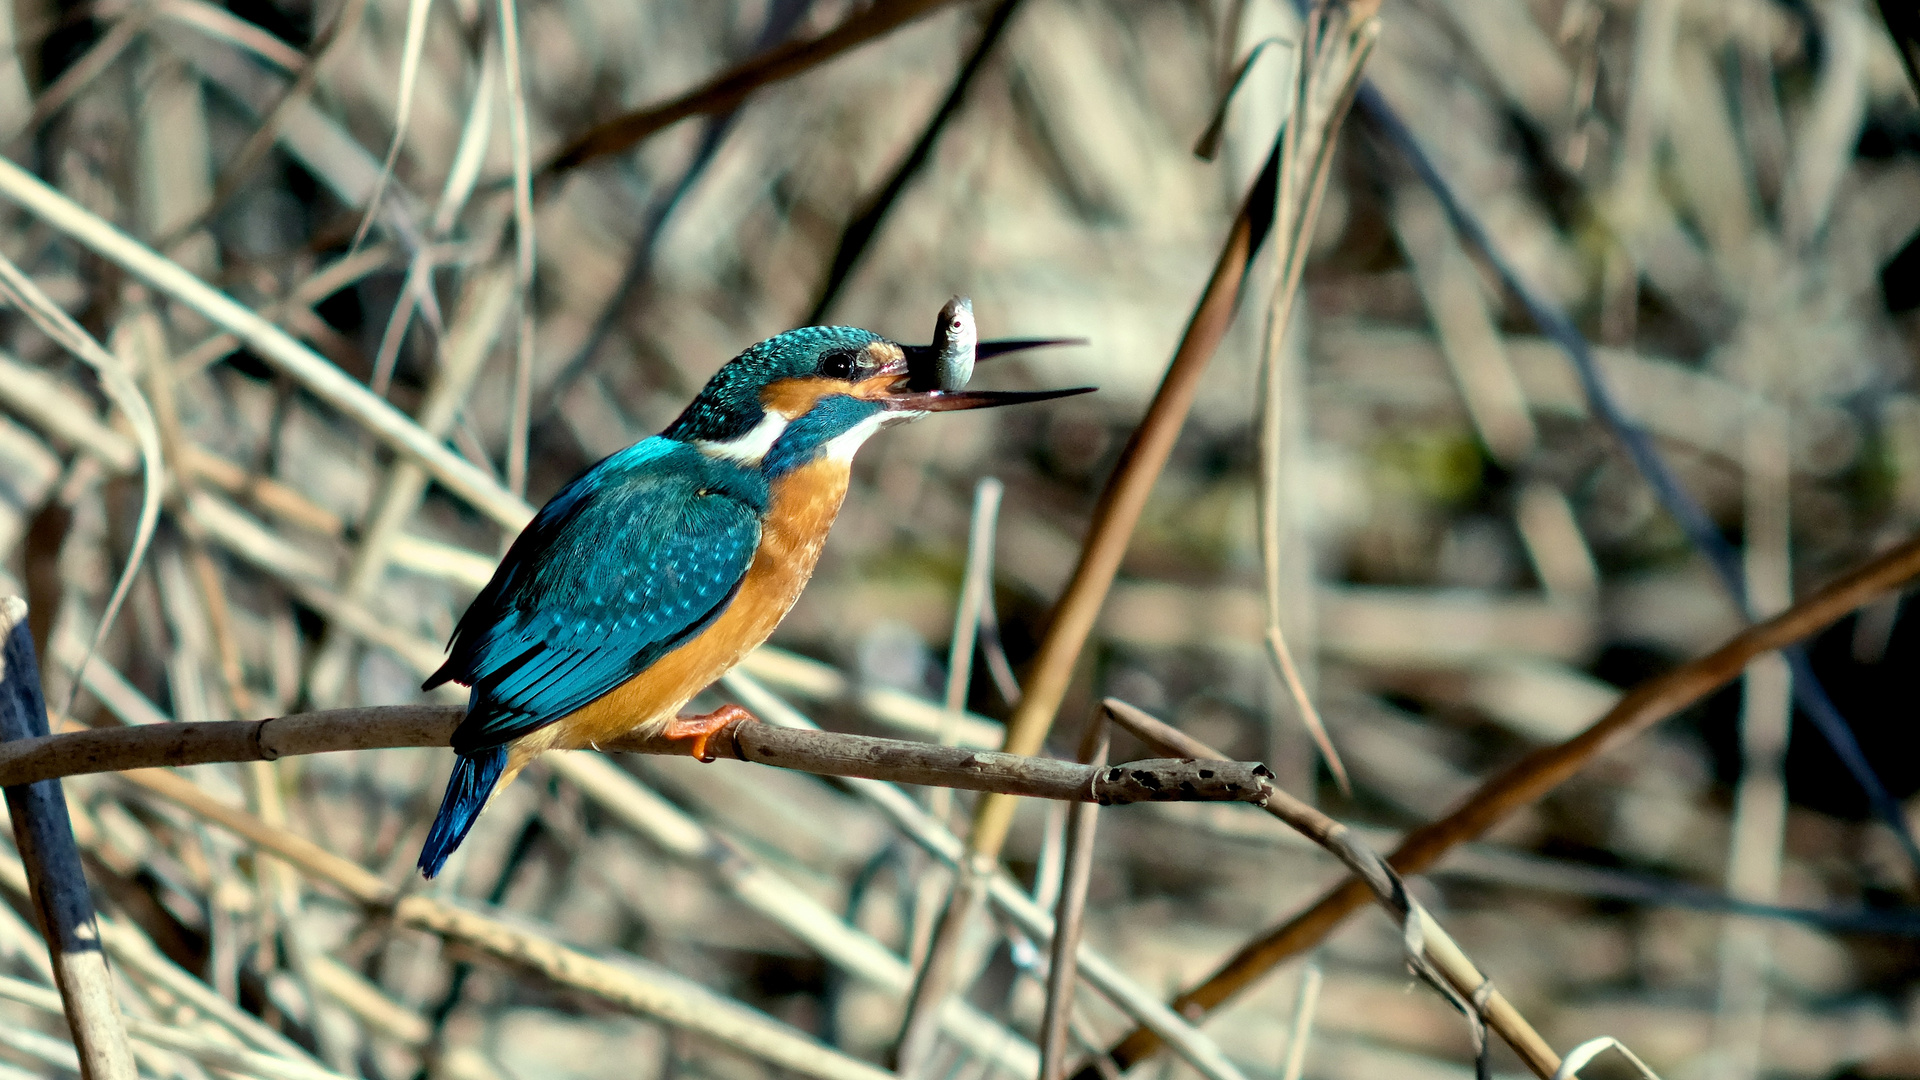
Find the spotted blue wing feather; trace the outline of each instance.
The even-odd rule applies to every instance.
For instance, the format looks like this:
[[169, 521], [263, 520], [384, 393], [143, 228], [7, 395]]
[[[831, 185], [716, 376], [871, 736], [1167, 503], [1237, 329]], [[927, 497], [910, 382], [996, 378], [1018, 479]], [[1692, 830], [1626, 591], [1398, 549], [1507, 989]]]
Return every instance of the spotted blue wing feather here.
[[655, 438], [608, 458], [561, 491], [524, 532], [457, 627], [449, 661], [427, 684], [454, 680], [474, 687], [472, 709], [454, 735], [454, 748], [464, 752], [499, 746], [557, 720], [609, 692], [697, 633], [722, 612], [744, 576], [758, 544], [765, 485], [749, 474], [672, 441]]

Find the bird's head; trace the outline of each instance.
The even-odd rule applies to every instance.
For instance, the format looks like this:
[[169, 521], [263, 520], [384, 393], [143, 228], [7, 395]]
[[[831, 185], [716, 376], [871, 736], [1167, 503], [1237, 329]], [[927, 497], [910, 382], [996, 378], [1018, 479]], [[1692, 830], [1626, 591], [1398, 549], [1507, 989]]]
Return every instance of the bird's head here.
[[[693, 445], [711, 456], [729, 459], [776, 476], [827, 455], [847, 461], [867, 438], [882, 427], [921, 418], [929, 413], [993, 407], [1087, 392], [1090, 388], [1028, 392], [915, 389], [926, 380], [913, 378], [925, 364], [928, 347], [902, 346], [864, 329], [848, 327], [807, 327], [784, 333], [754, 345], [721, 368], [663, 436]], [[1052, 342], [981, 343], [982, 357]]]

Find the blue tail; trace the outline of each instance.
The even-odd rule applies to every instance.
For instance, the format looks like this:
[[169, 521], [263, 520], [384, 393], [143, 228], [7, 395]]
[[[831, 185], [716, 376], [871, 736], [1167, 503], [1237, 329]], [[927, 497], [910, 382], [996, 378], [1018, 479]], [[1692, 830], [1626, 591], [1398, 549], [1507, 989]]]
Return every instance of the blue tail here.
[[429, 880], [438, 874], [451, 854], [466, 837], [493, 790], [507, 762], [508, 746], [500, 745], [459, 753], [441, 806], [423, 846], [417, 866]]

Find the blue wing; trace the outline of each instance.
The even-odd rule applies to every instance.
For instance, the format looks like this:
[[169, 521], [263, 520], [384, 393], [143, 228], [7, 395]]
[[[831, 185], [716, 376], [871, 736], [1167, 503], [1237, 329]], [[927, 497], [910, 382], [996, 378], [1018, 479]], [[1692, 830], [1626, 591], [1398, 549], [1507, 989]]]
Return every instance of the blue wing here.
[[727, 607], [759, 546], [762, 494], [729, 466], [717, 465], [690, 447], [655, 437], [608, 458], [558, 493], [523, 532], [456, 629], [449, 660], [427, 683], [428, 688], [450, 680], [473, 686], [472, 707], [453, 737], [454, 748], [464, 753], [501, 745], [555, 721], [607, 693], [704, 628]]

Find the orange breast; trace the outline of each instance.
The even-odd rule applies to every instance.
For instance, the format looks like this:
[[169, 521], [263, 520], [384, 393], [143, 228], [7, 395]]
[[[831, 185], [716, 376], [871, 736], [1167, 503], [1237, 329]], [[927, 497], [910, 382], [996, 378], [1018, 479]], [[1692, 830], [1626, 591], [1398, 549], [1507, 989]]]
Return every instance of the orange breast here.
[[792, 607], [815, 569], [822, 546], [848, 489], [848, 465], [822, 459], [793, 471], [774, 485], [760, 543], [737, 594], [726, 610], [700, 634], [613, 690], [557, 722], [521, 738], [512, 747], [504, 783], [541, 750], [583, 748], [634, 730], [662, 726], [692, 698], [764, 641]]

